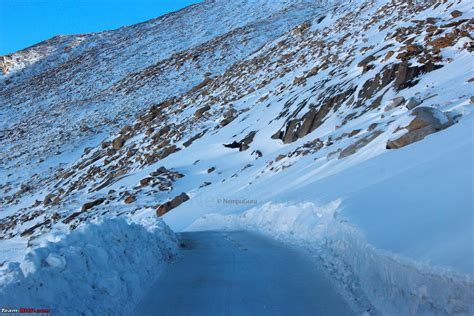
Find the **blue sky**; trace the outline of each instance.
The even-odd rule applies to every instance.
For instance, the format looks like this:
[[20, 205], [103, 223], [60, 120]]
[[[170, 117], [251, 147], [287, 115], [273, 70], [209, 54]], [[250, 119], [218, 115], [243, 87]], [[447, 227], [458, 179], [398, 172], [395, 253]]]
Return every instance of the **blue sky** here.
[[76, 0], [0, 0], [0, 56], [22, 49], [59, 34], [64, 35], [94, 32], [117, 28], [121, 26], [133, 24], [140, 22], [177, 10], [194, 3], [201, 2], [197, 0]]

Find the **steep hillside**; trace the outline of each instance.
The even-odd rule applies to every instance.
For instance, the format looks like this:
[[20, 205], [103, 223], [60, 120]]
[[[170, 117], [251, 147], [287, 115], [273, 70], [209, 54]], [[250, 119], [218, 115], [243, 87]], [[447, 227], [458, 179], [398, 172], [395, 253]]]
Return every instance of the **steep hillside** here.
[[[473, 115], [473, 10], [468, 0], [407, 2], [376, 0], [347, 2], [283, 1], [207, 1], [166, 16], [134, 26], [96, 34], [55, 38], [7, 57], [8, 69], [0, 82], [1, 147], [0, 244], [7, 250], [0, 260], [5, 263], [20, 259], [26, 246], [35, 247], [51, 234], [63, 234], [90, 222], [120, 216], [132, 219], [159, 215], [174, 230], [245, 226], [298, 242], [315, 243], [321, 257], [356, 310], [387, 314], [472, 314], [474, 264], [472, 218], [473, 207]], [[403, 278], [410, 275], [409, 287]]]
[[73, 36], [58, 36], [14, 54], [2, 57], [4, 75], [0, 80], [0, 110], [1, 124], [0, 145], [6, 149], [0, 158], [3, 165], [8, 167], [13, 176], [24, 180], [19, 171], [25, 167], [40, 173], [52, 165], [43, 162], [48, 159], [61, 161], [79, 158], [71, 153], [76, 150], [82, 151], [85, 143], [97, 144], [99, 138], [132, 121], [136, 115], [149, 107], [175, 95], [180, 95], [210, 76], [221, 74], [228, 66], [245, 57], [265, 43], [321, 11], [320, 6], [308, 6], [305, 1], [254, 1], [231, 4], [223, 1], [206, 1], [177, 12], [141, 24], [101, 33]]

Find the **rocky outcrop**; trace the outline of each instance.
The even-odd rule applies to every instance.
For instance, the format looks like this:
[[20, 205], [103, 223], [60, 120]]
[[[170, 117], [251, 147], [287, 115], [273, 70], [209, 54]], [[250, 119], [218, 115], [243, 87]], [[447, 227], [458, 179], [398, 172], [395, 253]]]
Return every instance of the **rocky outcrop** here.
[[412, 66], [407, 62], [400, 63], [387, 66], [379, 73], [375, 75], [372, 79], [367, 80], [363, 85], [359, 93], [359, 100], [357, 104], [358, 106], [362, 106], [365, 102], [389, 84], [393, 82], [395, 90], [401, 90], [415, 85], [418, 81], [418, 76], [423, 73], [427, 73], [442, 67], [442, 65], [435, 64], [431, 62], [418, 66]]
[[371, 62], [377, 59], [374, 55], [370, 55], [366, 57], [365, 57], [362, 61], [358, 63], [357, 67], [361, 67], [364, 73], [365, 72], [366, 72], [374, 67], [371, 63], [370, 65]]
[[88, 202], [82, 205], [81, 212], [87, 211], [95, 206], [102, 204], [106, 199], [104, 198], [101, 198]]
[[0, 72], [1, 70], [3, 75], [7, 75], [9, 73], [10, 61], [11, 57], [5, 56], [0, 56]]
[[[291, 143], [303, 137], [312, 132], [320, 126], [322, 125], [330, 111], [332, 110], [336, 111], [342, 103], [348, 99], [352, 95], [356, 88], [349, 88], [343, 92], [326, 98], [322, 100], [320, 106], [310, 110], [299, 119], [292, 119], [287, 122], [284, 130], [277, 131], [272, 137], [274, 139], [281, 139], [286, 144]], [[326, 94], [331, 96], [334, 92], [333, 89], [328, 89]]]
[[120, 136], [116, 138], [112, 141], [112, 148], [116, 150], [118, 150], [124, 146], [125, 141], [123, 137]]
[[408, 132], [396, 139], [387, 141], [386, 149], [397, 149], [418, 141], [424, 139], [426, 136], [444, 129], [452, 125], [453, 123], [451, 119], [442, 112], [434, 108], [426, 107], [417, 107], [412, 113], [415, 117], [406, 128]]
[[189, 196], [185, 193], [181, 193], [181, 194], [172, 199], [172, 200], [165, 203], [159, 206], [157, 210], [157, 214], [158, 216], [162, 216], [171, 210], [177, 207], [186, 201], [189, 200]]

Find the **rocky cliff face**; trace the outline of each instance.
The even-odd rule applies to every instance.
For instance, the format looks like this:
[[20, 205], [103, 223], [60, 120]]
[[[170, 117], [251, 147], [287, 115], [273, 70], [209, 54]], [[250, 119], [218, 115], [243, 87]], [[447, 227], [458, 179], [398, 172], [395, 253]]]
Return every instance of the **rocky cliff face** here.
[[[472, 72], [465, 66], [472, 63], [472, 16], [468, 1], [444, 1], [406, 2], [375, 0], [348, 2], [294, 1], [208, 1], [148, 22], [103, 33], [57, 37], [9, 56], [2, 57], [0, 87], [0, 140], [1, 152], [0, 239], [32, 240], [53, 229], [74, 229], [83, 222], [99, 217], [129, 215], [151, 212], [166, 216], [186, 211], [193, 219], [193, 209], [214, 209], [220, 206], [206, 199], [218, 188], [232, 196], [269, 186], [282, 174], [302, 169], [329, 166], [336, 171], [410, 144], [450, 126], [463, 118], [472, 106]], [[300, 172], [295, 174], [294, 183], [259, 196], [259, 204], [272, 199], [282, 191], [304, 183]]]

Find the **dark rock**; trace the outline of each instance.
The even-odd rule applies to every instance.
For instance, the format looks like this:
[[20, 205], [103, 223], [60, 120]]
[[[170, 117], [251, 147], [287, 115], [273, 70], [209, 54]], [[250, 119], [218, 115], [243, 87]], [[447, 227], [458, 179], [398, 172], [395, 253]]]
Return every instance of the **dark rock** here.
[[135, 196], [131, 195], [130, 195], [126, 197], [124, 201], [125, 204], [130, 204], [136, 201], [136, 200]]
[[363, 71], [364, 73], [374, 67], [372, 66], [374, 65], [370, 65], [370, 61], [371, 62], [377, 59], [376, 58], [376, 57], [372, 55], [369, 55], [360, 62], [358, 63], [357, 67], [362, 67]]
[[212, 184], [211, 182], [206, 182], [208, 181], [205, 182], [198, 187], [200, 188], [204, 188], [202, 187], [208, 186]]
[[100, 198], [93, 201], [89, 202], [88, 202], [82, 205], [81, 212], [87, 211], [95, 206], [102, 204], [106, 199], [104, 198]]
[[53, 201], [53, 200], [56, 196], [53, 194], [50, 194], [46, 195], [43, 201], [43, 205], [46, 206], [50, 205]]
[[276, 163], [277, 162], [285, 158], [286, 156], [282, 154], [279, 154], [275, 159]]
[[463, 15], [463, 12], [462, 12], [458, 10], [455, 10], [450, 13], [453, 18], [455, 18], [459, 17]]
[[146, 136], [150, 136], [155, 130], [155, 129], [150, 127], [150, 128], [147, 129], [145, 133]]
[[162, 137], [171, 131], [171, 127], [168, 125], [162, 128], [152, 136], [153, 141], [157, 142], [161, 140]]
[[256, 134], [256, 131], [252, 131], [244, 137], [241, 141], [237, 142], [238, 141], [234, 141], [231, 143], [227, 144], [223, 144], [224, 147], [236, 149], [237, 147], [239, 150], [240, 151], [244, 151], [248, 149], [249, 147], [249, 145], [253, 140]]
[[227, 125], [231, 122], [236, 118], [236, 110], [233, 108], [231, 108], [225, 112], [223, 116], [224, 116], [224, 119], [218, 124], [222, 127], [226, 126]]
[[352, 137], [358, 134], [359, 132], [360, 134], [361, 129], [357, 129], [352, 131], [348, 134], [348, 137]]
[[[272, 136], [272, 138], [279, 138], [286, 144], [291, 143], [305, 136], [313, 131], [323, 124], [327, 116], [331, 110], [337, 110], [341, 104], [347, 100], [354, 92], [355, 88], [354, 87], [347, 89], [343, 92], [336, 94], [332, 90], [328, 90], [328, 95], [332, 95], [332, 96], [324, 98], [321, 102], [319, 106], [310, 110], [300, 119], [292, 119], [287, 122], [284, 131], [279, 131]], [[338, 88], [336, 87], [332, 89]]]
[[172, 200], [165, 203], [159, 206], [157, 210], [157, 214], [158, 216], [162, 216], [171, 210], [177, 207], [186, 201], [189, 200], [189, 196], [185, 193], [181, 193], [181, 194], [172, 199]]
[[145, 178], [140, 180], [140, 184], [142, 187], [147, 186], [149, 185], [153, 178], [151, 177], [147, 177]]
[[231, 143], [222, 145], [225, 147], [234, 149], [236, 148], [240, 148], [240, 142], [234, 141]]
[[124, 126], [121, 130], [120, 133], [121, 134], [125, 134], [129, 133], [134, 129], [129, 125]]
[[205, 130], [191, 137], [190, 139], [183, 143], [183, 146], [186, 147], [190, 146], [194, 141], [200, 138], [205, 134], [207, 130]]
[[367, 129], [369, 132], [373, 131], [377, 126], [379, 124], [375, 123], [372, 123], [372, 125], [371, 123]]
[[440, 37], [431, 42], [430, 45], [434, 47], [432, 48], [438, 49], [442, 49], [448, 47], [453, 46], [455, 38], [450, 36], [443, 36], [445, 37]]
[[20, 234], [21, 237], [26, 237], [32, 235], [37, 228], [50, 224], [51, 221], [49, 219], [45, 221], [37, 224], [33, 226], [28, 229], [27, 229]]
[[421, 104], [421, 101], [413, 97], [410, 97], [405, 104], [405, 107], [410, 110], [414, 109], [416, 107]]
[[200, 117], [201, 119], [202, 115], [210, 109], [210, 106], [206, 105], [206, 106], [199, 108], [201, 109], [196, 110], [194, 114], [195, 118], [199, 119]]
[[400, 90], [415, 85], [418, 81], [418, 76], [423, 73], [427, 73], [442, 67], [442, 65], [438, 65], [428, 61], [426, 64], [419, 66], [412, 66], [407, 62], [403, 62], [398, 64], [394, 64], [384, 67], [381, 72], [377, 74], [372, 78], [366, 81], [363, 85], [358, 95], [359, 99], [356, 106], [362, 106], [367, 100], [371, 98], [382, 89], [392, 82], [396, 90]]
[[167, 147], [162, 150], [160, 158], [163, 159], [171, 154], [176, 152], [179, 151], [179, 147], [178, 149], [176, 145], [172, 145]]
[[201, 89], [207, 85], [212, 81], [210, 78], [206, 77], [203, 81], [198, 84], [191, 89], [191, 92], [195, 92]]
[[120, 136], [116, 138], [112, 141], [112, 148], [116, 150], [118, 150], [124, 146], [125, 141], [123, 137]]
[[166, 168], [162, 166], [163, 167], [159, 167], [157, 170], [150, 173], [151, 176], [158, 176], [164, 174], [164, 173], [168, 173], [168, 169], [166, 169]]

